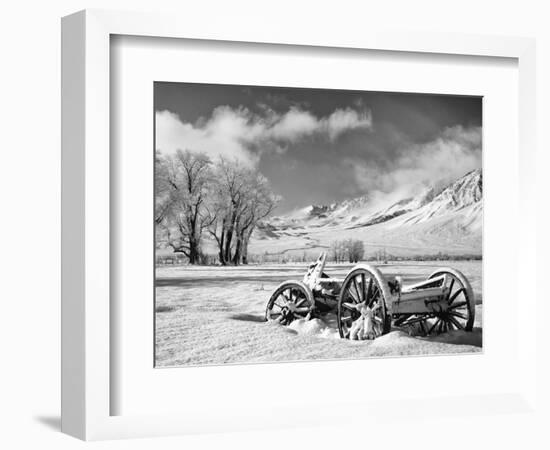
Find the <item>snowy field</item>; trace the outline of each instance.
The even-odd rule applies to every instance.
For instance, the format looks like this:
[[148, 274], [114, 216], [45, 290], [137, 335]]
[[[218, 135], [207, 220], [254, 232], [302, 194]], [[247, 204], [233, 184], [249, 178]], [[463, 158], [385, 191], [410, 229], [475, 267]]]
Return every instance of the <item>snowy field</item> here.
[[[387, 356], [465, 353], [481, 352], [482, 342], [482, 261], [436, 262], [426, 262], [383, 265], [379, 267], [384, 274], [402, 276], [405, 284], [423, 280], [439, 266], [450, 266], [462, 271], [471, 282], [476, 298], [476, 319], [473, 333], [455, 331], [429, 338], [410, 336], [402, 330], [396, 329], [373, 341], [352, 341], [340, 339], [335, 317], [329, 314], [327, 318], [295, 321], [288, 327], [264, 321], [265, 306], [272, 292], [280, 282], [288, 279], [301, 280], [305, 271], [305, 264], [295, 264], [229, 267], [173, 266], [158, 267], [156, 273], [156, 366], [167, 367], [191, 365], [248, 363], [345, 358], [350, 359]], [[352, 265], [327, 265], [325, 271], [332, 277], [344, 278]]]

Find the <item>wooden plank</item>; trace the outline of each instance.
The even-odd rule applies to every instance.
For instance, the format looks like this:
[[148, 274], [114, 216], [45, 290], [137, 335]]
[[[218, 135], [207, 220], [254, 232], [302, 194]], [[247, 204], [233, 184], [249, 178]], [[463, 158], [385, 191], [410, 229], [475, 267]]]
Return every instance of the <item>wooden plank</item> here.
[[422, 281], [411, 285], [405, 286], [402, 289], [402, 293], [406, 292], [408, 293], [409, 292], [421, 290], [425, 290], [424, 286], [428, 285], [428, 286], [435, 283], [441, 283], [443, 286], [445, 282], [445, 275], [440, 275], [442, 276], [435, 277], [432, 279]]
[[317, 280], [318, 285], [319, 284], [332, 283], [337, 283], [342, 284], [344, 280], [345, 279], [329, 278], [321, 278]]
[[448, 307], [448, 305], [444, 297], [438, 296], [433, 296], [431, 297], [424, 297], [406, 300], [402, 299], [393, 303], [391, 307], [391, 314], [426, 314], [428, 313], [445, 311]]
[[440, 297], [443, 298], [444, 294], [443, 288], [436, 287], [438, 288], [432, 288], [414, 291], [407, 291], [401, 293], [400, 302], [404, 302], [418, 300], [432, 299]]

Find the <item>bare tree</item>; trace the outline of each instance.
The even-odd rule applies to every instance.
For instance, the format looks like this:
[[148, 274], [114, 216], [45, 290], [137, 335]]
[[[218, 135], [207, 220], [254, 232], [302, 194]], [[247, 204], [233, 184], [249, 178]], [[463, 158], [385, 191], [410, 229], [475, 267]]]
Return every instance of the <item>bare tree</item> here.
[[208, 231], [215, 240], [217, 244], [220, 263], [225, 265], [231, 262], [231, 249], [235, 226], [241, 205], [242, 196], [241, 191], [243, 187], [242, 171], [245, 170], [237, 163], [231, 163], [222, 157], [216, 164], [214, 172], [213, 182], [210, 191], [210, 199], [208, 207], [209, 221]]
[[364, 245], [363, 241], [359, 240], [351, 239], [347, 239], [344, 243], [345, 251], [347, 255], [349, 263], [357, 263], [363, 258], [364, 254]]
[[342, 262], [345, 260], [345, 252], [346, 250], [344, 245], [344, 241], [340, 241], [336, 240], [338, 241], [333, 241], [330, 245], [330, 254], [332, 258], [333, 261], [337, 263]]
[[347, 260], [351, 263], [356, 263], [363, 259], [365, 250], [363, 241], [349, 238], [351, 239], [341, 240], [332, 242], [330, 246], [330, 255], [335, 262], [342, 262]]
[[253, 232], [259, 222], [270, 214], [279, 199], [271, 191], [267, 179], [260, 174], [236, 161], [230, 161], [221, 157], [216, 164], [213, 185], [210, 191], [211, 198], [208, 206], [209, 214], [209, 222], [208, 231], [217, 243], [219, 260], [223, 265], [230, 264], [248, 263], [248, 245]]
[[205, 207], [208, 185], [211, 178], [210, 159], [204, 154], [178, 150], [175, 155], [166, 156], [160, 159], [160, 164], [156, 164], [158, 168], [159, 188], [165, 198], [156, 204], [157, 225], [164, 230], [167, 243], [175, 252], [181, 252], [187, 256], [190, 264], [200, 263], [200, 251], [201, 239], [204, 228], [208, 225], [208, 215]]
[[169, 181], [167, 161], [158, 150], [155, 153], [155, 222], [157, 225], [161, 224], [171, 208], [173, 201], [172, 188]]
[[238, 264], [240, 260], [244, 264], [248, 264], [248, 246], [252, 235], [258, 223], [269, 215], [273, 210], [279, 201], [279, 197], [275, 196], [271, 191], [268, 181], [263, 175], [251, 173], [249, 180], [249, 188], [246, 197], [246, 206], [243, 210], [242, 217], [238, 231], [238, 236], [237, 245], [234, 256], [234, 263]]

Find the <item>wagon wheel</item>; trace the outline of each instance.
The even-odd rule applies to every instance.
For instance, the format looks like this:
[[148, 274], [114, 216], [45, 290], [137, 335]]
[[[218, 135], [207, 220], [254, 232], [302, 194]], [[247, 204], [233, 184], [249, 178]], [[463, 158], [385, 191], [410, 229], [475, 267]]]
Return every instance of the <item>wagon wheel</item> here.
[[465, 276], [460, 272], [454, 269], [448, 268], [436, 270], [429, 278], [431, 279], [445, 275], [441, 283], [448, 288], [447, 297], [448, 309], [440, 313], [435, 313], [425, 321], [425, 335], [438, 334], [450, 331], [459, 330], [472, 331], [475, 317], [475, 300], [473, 290]]
[[378, 337], [388, 332], [390, 328], [390, 319], [387, 314], [386, 305], [386, 301], [390, 295], [389, 288], [381, 272], [373, 266], [363, 265], [355, 268], [351, 270], [343, 282], [340, 293], [337, 312], [339, 333], [341, 338], [349, 338], [351, 325], [354, 321], [360, 317], [360, 313], [355, 309], [354, 305], [364, 302], [371, 308], [378, 307], [374, 315], [374, 326], [375, 336]]
[[297, 282], [284, 282], [274, 291], [267, 304], [265, 316], [266, 321], [276, 321], [283, 325], [288, 325], [293, 321], [299, 319], [309, 319], [314, 306], [314, 301], [310, 290], [303, 283]]

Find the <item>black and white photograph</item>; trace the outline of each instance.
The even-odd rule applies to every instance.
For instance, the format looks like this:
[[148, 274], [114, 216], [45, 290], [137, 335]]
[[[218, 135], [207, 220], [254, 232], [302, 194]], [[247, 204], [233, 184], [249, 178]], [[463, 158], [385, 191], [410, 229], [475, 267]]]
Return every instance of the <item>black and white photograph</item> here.
[[168, 82], [154, 82], [154, 157], [155, 297], [155, 367], [165, 367], [458, 354], [482, 352], [483, 175], [482, 170], [482, 97], [471, 96]]
[[546, 1], [464, 0], [454, 5], [432, 0], [344, 1], [329, 3], [294, 1], [56, 1], [22, 0], [3, 4], [2, 40], [3, 208], [3, 368], [0, 449], [77, 450], [127, 450], [279, 450], [283, 447], [311, 450], [339, 450], [352, 444], [387, 450], [422, 450], [434, 444], [454, 449], [548, 449], [550, 416], [550, 336], [545, 319], [549, 317], [550, 187], [550, 31]]

